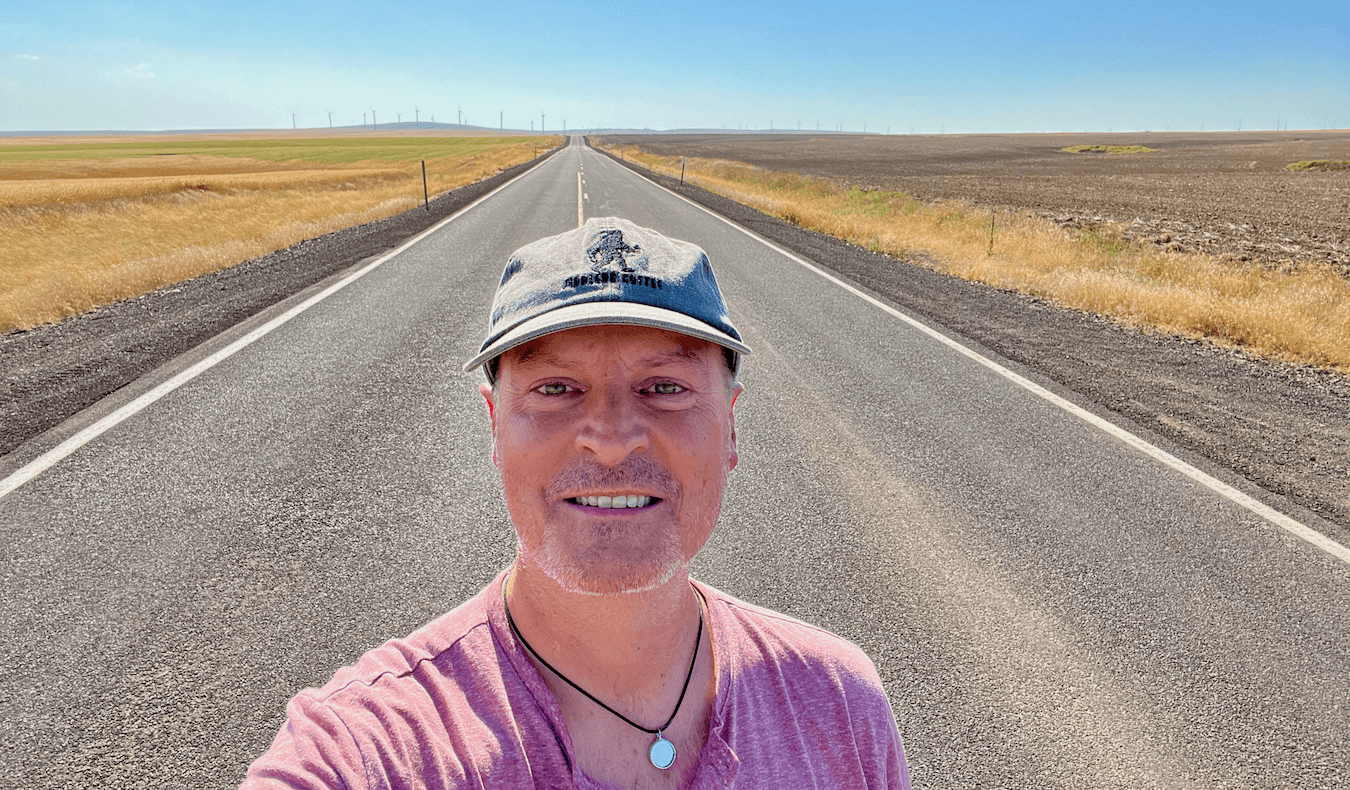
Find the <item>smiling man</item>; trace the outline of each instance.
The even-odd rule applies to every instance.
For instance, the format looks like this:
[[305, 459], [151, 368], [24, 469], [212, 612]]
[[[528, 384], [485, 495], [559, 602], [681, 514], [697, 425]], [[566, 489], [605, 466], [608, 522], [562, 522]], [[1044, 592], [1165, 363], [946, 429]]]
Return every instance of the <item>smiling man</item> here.
[[703, 250], [612, 217], [530, 244], [510, 257], [494, 300], [487, 339], [465, 369], [485, 368], [489, 382], [481, 386], [492, 428], [493, 454], [518, 540], [516, 560], [479, 595], [414, 634], [371, 651], [322, 688], [298, 694], [271, 749], [250, 768], [244, 787], [497, 788], [905, 788], [909, 778], [898, 730], [874, 667], [858, 648], [820, 629], [737, 600], [689, 577], [689, 565], [715, 527], [728, 474], [738, 463], [733, 409], [743, 389], [735, 376], [746, 353]]

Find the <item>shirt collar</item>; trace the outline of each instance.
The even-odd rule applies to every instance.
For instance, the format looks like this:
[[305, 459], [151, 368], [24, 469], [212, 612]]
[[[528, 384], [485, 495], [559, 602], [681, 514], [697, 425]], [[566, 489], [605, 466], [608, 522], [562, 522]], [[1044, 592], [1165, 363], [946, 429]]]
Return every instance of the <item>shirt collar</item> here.
[[[511, 569], [509, 566], [496, 577], [487, 589], [487, 613], [494, 640], [550, 725], [579, 790], [609, 790], [608, 786], [600, 784], [578, 768], [572, 739], [556, 699], [512, 632], [506, 618], [502, 587]], [[739, 768], [739, 760], [726, 739], [729, 722], [727, 718], [730, 680], [728, 663], [720, 652], [718, 643], [727, 644], [720, 636], [725, 632], [724, 612], [709, 587], [693, 580], [694, 585], [706, 601], [710, 643], [712, 647], [717, 690], [709, 720], [709, 733], [695, 769], [691, 788], [722, 788], [730, 785]]]

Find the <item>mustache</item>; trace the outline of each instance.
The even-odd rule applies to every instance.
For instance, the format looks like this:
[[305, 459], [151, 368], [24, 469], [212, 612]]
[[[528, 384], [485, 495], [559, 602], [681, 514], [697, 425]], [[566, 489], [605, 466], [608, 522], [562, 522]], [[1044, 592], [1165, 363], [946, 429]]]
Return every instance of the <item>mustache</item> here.
[[679, 492], [679, 484], [660, 464], [648, 457], [629, 457], [617, 466], [610, 467], [591, 460], [575, 459], [559, 472], [547, 486], [546, 491], [552, 499], [580, 491], [601, 489], [614, 490], [629, 488], [658, 491], [667, 496]]

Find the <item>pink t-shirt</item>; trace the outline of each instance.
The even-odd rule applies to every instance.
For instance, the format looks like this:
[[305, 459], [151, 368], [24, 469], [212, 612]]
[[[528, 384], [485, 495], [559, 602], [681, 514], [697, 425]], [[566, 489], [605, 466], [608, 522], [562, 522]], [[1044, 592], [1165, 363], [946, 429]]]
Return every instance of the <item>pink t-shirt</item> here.
[[[474, 598], [402, 640], [394, 640], [364, 655], [355, 666], [344, 668], [323, 688], [303, 691], [288, 703], [288, 718], [268, 751], [251, 766], [242, 788], [561, 788], [599, 790], [606, 787], [578, 770], [569, 731], [553, 695], [508, 628], [501, 598], [502, 574]], [[735, 599], [695, 581], [705, 597], [719, 677], [706, 743], [693, 774], [692, 788], [909, 788], [908, 771], [897, 726], [873, 664], [857, 647], [821, 629]]]

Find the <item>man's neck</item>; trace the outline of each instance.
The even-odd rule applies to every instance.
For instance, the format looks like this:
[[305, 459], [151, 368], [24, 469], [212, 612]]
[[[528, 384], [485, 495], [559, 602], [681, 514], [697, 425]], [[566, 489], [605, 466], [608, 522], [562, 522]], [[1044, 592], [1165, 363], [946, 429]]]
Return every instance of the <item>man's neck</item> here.
[[[509, 612], [529, 645], [553, 667], [552, 672], [535, 657], [531, 658], [558, 704], [571, 737], [579, 769], [602, 784], [638, 788], [674, 788], [688, 785], [708, 738], [710, 719], [717, 690], [711, 623], [699, 628], [702, 606], [685, 573], [655, 589], [638, 593], [599, 596], [571, 594], [558, 587], [549, 577], [519, 559], [506, 580]], [[658, 770], [650, 751], [656, 738], [642, 729], [665, 728], [661, 737], [676, 747], [677, 759], [668, 770]], [[555, 672], [586, 691], [579, 693]], [[606, 712], [596, 700], [613, 709]], [[612, 713], [631, 719], [628, 724]]]
[[512, 618], [531, 648], [567, 679], [609, 704], [661, 707], [670, 684], [682, 685], [692, 657], [699, 627], [700, 603], [684, 571], [656, 588], [639, 592], [606, 595], [580, 594], [562, 589], [549, 575], [518, 559], [507, 578], [507, 599]]

